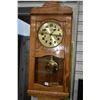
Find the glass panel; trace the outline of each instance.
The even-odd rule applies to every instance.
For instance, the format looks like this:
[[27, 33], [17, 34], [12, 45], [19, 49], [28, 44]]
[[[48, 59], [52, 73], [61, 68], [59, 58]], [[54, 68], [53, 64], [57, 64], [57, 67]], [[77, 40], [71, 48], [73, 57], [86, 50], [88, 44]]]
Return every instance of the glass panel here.
[[52, 56], [45, 56], [43, 57], [36, 57], [35, 60], [35, 83], [37, 83], [47, 86], [53, 86], [56, 85], [54, 86], [61, 85], [63, 84], [63, 73], [64, 59], [62, 58], [60, 58]]

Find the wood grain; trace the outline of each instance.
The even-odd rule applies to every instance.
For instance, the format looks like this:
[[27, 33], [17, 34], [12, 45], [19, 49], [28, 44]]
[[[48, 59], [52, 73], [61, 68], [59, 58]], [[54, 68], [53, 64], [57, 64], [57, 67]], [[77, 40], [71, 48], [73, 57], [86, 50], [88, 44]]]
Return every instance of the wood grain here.
[[46, 91], [32, 90], [28, 90], [28, 94], [30, 95], [39, 96], [43, 96], [56, 97], [68, 97], [69, 95], [69, 93], [60, 92], [56, 92]]
[[[56, 2], [49, 2], [49, 4], [46, 4], [42, 7], [36, 7], [32, 9], [31, 15], [31, 19], [30, 36], [30, 46], [29, 63], [29, 79], [28, 84], [29, 82], [28, 89], [28, 93], [29, 95], [38, 96], [42, 96], [57, 97], [68, 97], [70, 94], [70, 77], [71, 59], [71, 48], [72, 26], [72, 8], [65, 6], [62, 7], [61, 5]], [[64, 64], [63, 69], [61, 72], [59, 70], [58, 75], [59, 76], [58, 78], [54, 76], [53, 80], [60, 80], [62, 77], [62, 84], [52, 87], [48, 87], [44, 86], [38, 82], [42, 79], [43, 74], [39, 74], [39, 76], [36, 76], [35, 71], [36, 71], [35, 67], [38, 67], [35, 65], [37, 65], [35, 61], [36, 57], [38, 58], [40, 57], [47, 56], [50, 55], [60, 58], [63, 58]], [[54, 21], [58, 23], [62, 28], [64, 33], [64, 37], [61, 44], [54, 48], [47, 48], [40, 44], [38, 37], [38, 30], [40, 26], [48, 20], [50, 21]], [[41, 71], [42, 69], [42, 67], [41, 68], [40, 64], [42, 65], [42, 63], [40, 63], [39, 64], [38, 70]], [[35, 77], [38, 77], [38, 81], [36, 83], [35, 81]], [[61, 74], [63, 70], [63, 72], [63, 76], [61, 76], [62, 74]], [[50, 75], [45, 76], [48, 78], [49, 76]], [[56, 52], [60, 51], [59, 52], [59, 53]], [[42, 98], [39, 99], [42, 100]], [[51, 6], [52, 4], [52, 8]], [[49, 100], [48, 98], [47, 100]]]
[[48, 14], [54, 15], [52, 14], [57, 15], [55, 14], [59, 15], [64, 14], [62, 15], [66, 14], [69, 15], [67, 14], [72, 14], [72, 8], [67, 6], [59, 6], [61, 5], [56, 2], [54, 3], [50, 2], [52, 3], [48, 2], [46, 2], [48, 3], [43, 6], [45, 7], [34, 7], [31, 12], [31, 14], [37, 14], [38, 15], [43, 14], [50, 15]]

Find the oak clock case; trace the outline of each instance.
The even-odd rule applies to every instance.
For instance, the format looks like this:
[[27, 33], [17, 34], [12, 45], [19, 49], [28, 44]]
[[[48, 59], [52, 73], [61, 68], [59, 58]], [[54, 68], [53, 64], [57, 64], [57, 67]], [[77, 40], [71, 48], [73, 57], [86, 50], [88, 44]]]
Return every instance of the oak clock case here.
[[[32, 12], [30, 19], [31, 19], [30, 34], [30, 45], [29, 64], [29, 69], [28, 88], [28, 94], [34, 96], [41, 96], [46, 95], [44, 96], [61, 97], [65, 97], [70, 95], [70, 77], [71, 53], [71, 35], [72, 17], [72, 9], [69, 7], [62, 7], [62, 8], [59, 14], [56, 8], [55, 10], [56, 7], [52, 7], [52, 9], [51, 11], [51, 7], [46, 6], [46, 9], [45, 7], [41, 8], [33, 8], [31, 14]], [[49, 9], [50, 11], [52, 12], [48, 12]], [[45, 8], [45, 12], [44, 10]]]

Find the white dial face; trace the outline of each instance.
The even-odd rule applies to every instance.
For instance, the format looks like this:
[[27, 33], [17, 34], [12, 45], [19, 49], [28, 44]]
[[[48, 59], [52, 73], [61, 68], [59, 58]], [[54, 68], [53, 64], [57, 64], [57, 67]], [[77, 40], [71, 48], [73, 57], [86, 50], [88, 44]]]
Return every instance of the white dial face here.
[[40, 30], [39, 28], [38, 36], [39, 40], [43, 46], [44, 45], [46, 47], [55, 47], [61, 43], [63, 38], [63, 33], [62, 29], [60, 25], [54, 22], [48, 21], [50, 22], [47, 22], [41, 25]]

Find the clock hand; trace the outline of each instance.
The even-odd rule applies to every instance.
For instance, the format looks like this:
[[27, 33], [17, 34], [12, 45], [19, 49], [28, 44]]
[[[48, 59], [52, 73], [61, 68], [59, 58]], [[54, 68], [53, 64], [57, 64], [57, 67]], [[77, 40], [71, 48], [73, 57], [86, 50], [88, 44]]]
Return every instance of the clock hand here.
[[62, 36], [62, 34], [57, 32], [55, 32], [51, 35], [56, 36]]
[[52, 32], [53, 34], [56, 30], [57, 29], [52, 29], [54, 30], [50, 33], [50, 37], [52, 34]]

